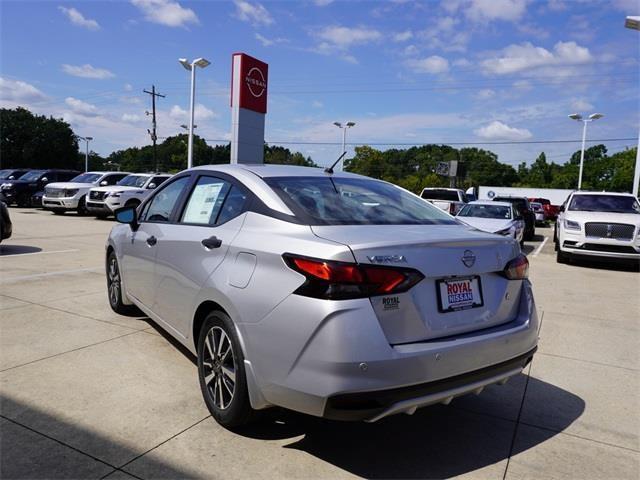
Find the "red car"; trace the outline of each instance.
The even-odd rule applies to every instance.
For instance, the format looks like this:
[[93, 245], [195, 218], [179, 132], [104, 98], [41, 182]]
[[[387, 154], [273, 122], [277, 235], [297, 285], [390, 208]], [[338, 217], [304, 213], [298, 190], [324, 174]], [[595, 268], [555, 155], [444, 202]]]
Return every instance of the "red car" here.
[[559, 206], [551, 204], [550, 200], [543, 198], [529, 198], [528, 201], [533, 202], [542, 203], [545, 215], [545, 218], [549, 220], [556, 220], [559, 212]]

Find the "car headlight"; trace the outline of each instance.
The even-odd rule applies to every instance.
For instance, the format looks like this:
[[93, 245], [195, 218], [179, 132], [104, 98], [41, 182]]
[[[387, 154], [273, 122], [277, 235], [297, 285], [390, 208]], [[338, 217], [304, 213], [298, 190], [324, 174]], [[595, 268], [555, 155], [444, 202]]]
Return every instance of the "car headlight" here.
[[512, 234], [512, 227], [510, 227], [494, 232], [497, 234], [507, 236]]
[[78, 193], [79, 189], [66, 189], [63, 191], [63, 195], [66, 197], [72, 197], [76, 195]]
[[111, 193], [107, 195], [107, 197], [111, 197], [116, 198], [120, 197], [123, 192], [122, 191], [119, 191], [115, 192], [111, 192]]
[[580, 223], [566, 219], [564, 221], [564, 227], [569, 230], [575, 230], [580, 231], [581, 229]]
[[9, 189], [13, 188], [13, 184], [9, 183], [2, 183], [0, 186], [1, 189]]

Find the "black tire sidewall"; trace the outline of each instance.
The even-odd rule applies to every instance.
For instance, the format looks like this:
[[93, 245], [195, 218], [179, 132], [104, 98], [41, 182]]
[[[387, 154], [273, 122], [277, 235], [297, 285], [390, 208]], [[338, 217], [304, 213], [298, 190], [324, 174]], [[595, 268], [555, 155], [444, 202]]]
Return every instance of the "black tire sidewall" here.
[[[239, 427], [249, 422], [253, 411], [250, 404], [247, 386], [243, 352], [235, 330], [235, 326], [229, 316], [220, 311], [213, 311], [205, 318], [198, 336], [197, 349], [197, 361], [199, 381], [205, 404], [216, 421], [226, 428]], [[214, 327], [221, 327], [231, 341], [235, 358], [236, 378], [234, 395], [230, 406], [223, 410], [217, 408], [204, 381], [204, 367], [202, 361], [205, 336]]]

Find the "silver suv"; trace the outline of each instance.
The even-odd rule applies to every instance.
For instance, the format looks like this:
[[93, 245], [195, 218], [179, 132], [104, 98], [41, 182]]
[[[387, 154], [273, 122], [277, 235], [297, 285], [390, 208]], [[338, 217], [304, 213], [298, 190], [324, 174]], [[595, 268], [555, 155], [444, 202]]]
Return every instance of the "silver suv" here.
[[326, 418], [373, 421], [399, 412], [412, 414], [418, 407], [450, 402], [453, 398], [506, 380], [520, 373], [536, 351], [538, 320], [528, 275], [528, 263], [515, 239], [482, 232], [464, 225], [422, 199], [392, 184], [348, 173], [328, 173], [320, 169], [266, 165], [219, 165], [199, 167], [180, 173], [157, 189], [138, 209], [124, 207], [116, 211], [117, 221], [106, 243], [106, 267], [109, 302], [116, 313], [127, 313], [136, 306], [197, 356], [200, 385], [207, 406], [216, 420], [228, 428], [244, 424], [259, 410], [275, 405]]

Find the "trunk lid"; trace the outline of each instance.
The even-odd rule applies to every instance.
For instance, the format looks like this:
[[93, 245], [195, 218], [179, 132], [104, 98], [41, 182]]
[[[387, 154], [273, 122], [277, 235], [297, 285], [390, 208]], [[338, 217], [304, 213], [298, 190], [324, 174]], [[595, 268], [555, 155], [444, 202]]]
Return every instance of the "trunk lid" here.
[[[406, 293], [372, 297], [370, 301], [389, 342], [393, 344], [416, 342], [458, 334], [490, 327], [514, 320], [519, 300], [521, 281], [510, 281], [498, 274], [520, 251], [518, 244], [512, 239], [478, 231], [472, 228], [460, 225], [356, 225], [352, 226], [313, 226], [312, 230], [319, 237], [348, 245], [358, 263], [415, 268], [426, 277]], [[482, 306], [454, 311], [442, 311], [440, 303], [439, 280], [478, 279], [474, 282], [474, 293], [476, 301], [481, 298]], [[472, 265], [470, 257], [475, 257]]]

